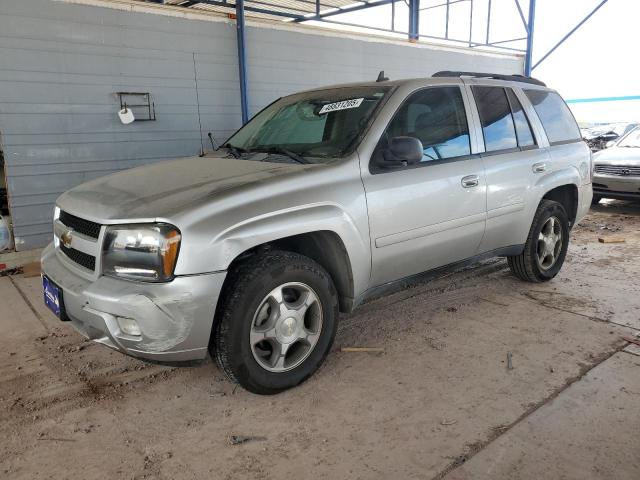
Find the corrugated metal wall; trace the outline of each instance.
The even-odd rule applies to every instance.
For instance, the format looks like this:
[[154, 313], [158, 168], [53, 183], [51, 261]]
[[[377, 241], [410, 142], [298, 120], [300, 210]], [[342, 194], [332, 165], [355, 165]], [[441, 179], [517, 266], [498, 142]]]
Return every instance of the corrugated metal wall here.
[[[0, 0], [0, 129], [17, 249], [22, 250], [43, 246], [50, 240], [52, 207], [58, 194], [77, 184], [114, 171], [172, 157], [198, 154], [201, 148], [200, 122], [207, 148], [206, 132], [212, 131], [218, 140], [224, 139], [240, 125], [238, 75], [234, 24], [219, 19], [199, 20], [48, 0]], [[315, 32], [250, 25], [247, 32], [250, 112], [255, 112], [281, 95], [319, 85], [375, 78], [381, 68], [394, 78], [424, 76], [443, 69], [472, 69], [511, 73], [523, 71], [520, 58], [398, 44]], [[157, 121], [122, 125], [117, 118], [118, 91], [150, 92], [156, 107]]]

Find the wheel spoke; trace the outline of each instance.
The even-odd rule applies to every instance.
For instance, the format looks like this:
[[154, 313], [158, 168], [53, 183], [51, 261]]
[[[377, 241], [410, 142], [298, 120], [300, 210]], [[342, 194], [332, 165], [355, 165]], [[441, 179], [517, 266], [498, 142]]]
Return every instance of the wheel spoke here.
[[274, 326], [264, 329], [252, 328], [250, 332], [250, 339], [251, 345], [255, 345], [263, 341], [268, 340], [266, 341], [276, 340], [276, 330]]
[[269, 296], [279, 305], [284, 303], [284, 298], [282, 289], [282, 285], [272, 291]]
[[540, 261], [543, 259], [546, 253], [546, 242], [543, 241], [545, 240], [542, 240], [538, 242], [537, 249], [537, 254]]
[[281, 369], [285, 367], [286, 356], [288, 351], [291, 344], [283, 344], [279, 342], [275, 342], [273, 345], [273, 352], [271, 358], [272, 368]]
[[314, 345], [317, 341], [320, 335], [320, 332], [314, 332], [310, 330], [305, 328], [302, 335], [301, 339], [310, 345]]
[[304, 316], [306, 312], [309, 308], [316, 300], [315, 295], [308, 291], [303, 291], [297, 301], [293, 304], [289, 305], [289, 307], [297, 311], [300, 320], [304, 321]]

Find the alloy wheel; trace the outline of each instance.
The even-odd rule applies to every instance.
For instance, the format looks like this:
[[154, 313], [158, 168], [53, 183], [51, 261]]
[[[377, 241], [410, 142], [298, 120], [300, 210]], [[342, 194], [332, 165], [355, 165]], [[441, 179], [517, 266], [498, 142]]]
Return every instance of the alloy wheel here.
[[258, 307], [252, 320], [250, 335], [251, 350], [254, 358], [261, 367], [271, 372], [279, 373], [293, 369], [309, 357], [320, 337], [323, 317], [321, 303], [317, 294], [311, 287], [302, 283], [293, 282], [281, 285], [272, 290], [262, 301]]
[[543, 270], [548, 270], [554, 266], [560, 254], [562, 247], [562, 230], [559, 218], [552, 216], [547, 219], [542, 228], [538, 237], [537, 248], [537, 256], [539, 267]]

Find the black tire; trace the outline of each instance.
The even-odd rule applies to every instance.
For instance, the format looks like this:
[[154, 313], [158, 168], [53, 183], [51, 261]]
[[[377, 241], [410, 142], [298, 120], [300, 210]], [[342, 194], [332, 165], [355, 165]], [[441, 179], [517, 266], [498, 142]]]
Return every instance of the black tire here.
[[593, 205], [599, 204], [603, 197], [599, 195], [593, 195], [591, 203]]
[[[337, 329], [338, 307], [338, 296], [331, 277], [323, 268], [310, 258], [291, 252], [273, 250], [254, 255], [241, 263], [230, 272], [221, 296], [222, 308], [218, 309], [213, 338], [210, 344], [211, 353], [220, 368], [231, 381], [238, 383], [250, 392], [266, 395], [275, 394], [298, 385], [308, 379], [321, 365], [330, 351]], [[289, 282], [300, 282], [311, 287], [318, 298], [322, 308], [322, 324], [319, 337], [309, 356], [300, 364], [294, 368], [285, 372], [271, 372], [261, 366], [254, 357], [249, 339], [254, 317], [264, 298], [275, 288]]]
[[[521, 280], [538, 283], [548, 281], [555, 277], [560, 270], [565, 259], [568, 246], [570, 233], [568, 216], [564, 208], [560, 203], [549, 200], [542, 200], [534, 216], [533, 222], [522, 253], [518, 255], [507, 257], [509, 267], [512, 273]], [[537, 251], [538, 247], [538, 238], [544, 225], [551, 216], [555, 216], [559, 221], [562, 234], [562, 244], [558, 255], [553, 265], [547, 269], [542, 268], [538, 259]]]

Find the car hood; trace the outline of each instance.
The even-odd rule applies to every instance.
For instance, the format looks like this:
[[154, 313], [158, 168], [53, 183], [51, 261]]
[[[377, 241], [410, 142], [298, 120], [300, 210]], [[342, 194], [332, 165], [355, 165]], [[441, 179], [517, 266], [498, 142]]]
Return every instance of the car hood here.
[[640, 166], [640, 148], [613, 147], [602, 151], [601, 151], [594, 155], [594, 164], [609, 165]]
[[167, 219], [187, 209], [199, 206], [214, 199], [254, 185], [268, 182], [275, 178], [317, 167], [317, 165], [304, 165], [224, 158], [209, 155], [204, 157], [192, 157], [155, 163], [105, 176], [82, 184], [62, 194], [57, 201], [58, 207], [80, 217], [99, 222], [120, 221], [152, 221], [158, 219]]

